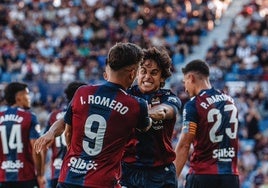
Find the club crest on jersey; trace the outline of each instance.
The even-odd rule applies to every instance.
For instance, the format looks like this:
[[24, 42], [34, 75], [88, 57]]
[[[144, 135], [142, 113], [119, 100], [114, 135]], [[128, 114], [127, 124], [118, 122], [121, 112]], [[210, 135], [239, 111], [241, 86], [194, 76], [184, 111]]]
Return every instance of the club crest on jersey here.
[[151, 103], [152, 105], [156, 105], [160, 104], [160, 98], [158, 97], [154, 97], [153, 99], [152, 97]]

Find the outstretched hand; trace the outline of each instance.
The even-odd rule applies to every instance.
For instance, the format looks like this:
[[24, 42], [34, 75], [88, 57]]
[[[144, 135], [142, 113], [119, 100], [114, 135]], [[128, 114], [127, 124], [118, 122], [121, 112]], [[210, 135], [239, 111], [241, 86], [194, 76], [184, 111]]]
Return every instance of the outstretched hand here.
[[35, 152], [40, 153], [42, 150], [49, 149], [49, 148], [53, 143], [55, 138], [53, 134], [51, 134], [53, 133], [49, 131], [47, 132], [35, 141], [34, 146], [34, 148]]
[[149, 107], [148, 110], [149, 116], [154, 120], [164, 120], [166, 117], [166, 109], [159, 105], [160, 106]]

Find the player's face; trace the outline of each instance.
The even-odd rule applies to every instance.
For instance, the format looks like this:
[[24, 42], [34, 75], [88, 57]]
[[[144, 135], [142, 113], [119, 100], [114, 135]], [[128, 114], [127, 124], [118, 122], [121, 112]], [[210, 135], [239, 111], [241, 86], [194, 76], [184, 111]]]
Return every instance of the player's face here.
[[155, 61], [151, 60], [146, 60], [143, 65], [139, 68], [137, 76], [138, 84], [139, 88], [141, 92], [146, 93], [157, 91], [160, 87], [161, 82], [165, 81], [164, 80], [161, 76], [161, 71], [159, 67], [157, 65]]
[[18, 106], [25, 109], [29, 109], [31, 104], [31, 102], [28, 88], [24, 89], [26, 90], [20, 91], [18, 92], [16, 96], [16, 102], [17, 106]]

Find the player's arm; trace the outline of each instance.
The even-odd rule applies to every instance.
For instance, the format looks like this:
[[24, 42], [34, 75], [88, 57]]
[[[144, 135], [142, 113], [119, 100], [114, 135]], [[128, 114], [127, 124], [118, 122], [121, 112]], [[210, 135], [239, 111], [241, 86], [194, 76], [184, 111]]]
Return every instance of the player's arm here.
[[43, 152], [36, 153], [34, 150], [34, 145], [36, 140], [35, 139], [31, 139], [30, 142], [32, 146], [33, 150], [32, 148], [32, 154], [35, 167], [37, 177], [38, 185], [39, 183], [39, 188], [45, 188], [46, 186], [46, 179], [44, 175], [45, 164], [44, 160], [45, 162], [45, 157]]
[[68, 150], [69, 149], [71, 141], [72, 133], [71, 126], [68, 124], [66, 124], [64, 133], [67, 146]]
[[196, 133], [196, 123], [192, 122], [186, 122], [188, 123], [184, 123], [178, 144], [176, 146], [175, 150], [176, 156], [176, 158], [174, 162], [175, 163], [177, 176], [179, 177], [182, 170], [188, 158], [190, 149]]
[[37, 153], [41, 152], [41, 150], [47, 149], [53, 144], [55, 137], [59, 136], [64, 132], [65, 128], [65, 123], [63, 118], [62, 118], [53, 123], [53, 124], [47, 132], [35, 141], [34, 145], [34, 149]]
[[152, 120], [151, 117], [149, 117], [147, 102], [145, 100], [141, 99], [139, 99], [140, 101], [140, 114], [138, 122], [138, 127], [136, 127], [137, 130], [142, 132], [146, 132], [147, 131], [151, 128], [152, 124]]
[[148, 109], [149, 116], [154, 120], [156, 121], [161, 120], [170, 119], [174, 118], [175, 114], [176, 114], [173, 107], [171, 105], [165, 104], [161, 104], [154, 106]]

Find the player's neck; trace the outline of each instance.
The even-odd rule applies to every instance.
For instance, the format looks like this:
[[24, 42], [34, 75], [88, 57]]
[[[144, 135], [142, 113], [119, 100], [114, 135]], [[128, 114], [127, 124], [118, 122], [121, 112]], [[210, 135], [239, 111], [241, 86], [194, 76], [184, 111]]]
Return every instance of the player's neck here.
[[133, 81], [132, 79], [131, 81], [130, 74], [131, 73], [116, 72], [114, 72], [110, 74], [108, 81], [116, 84], [120, 85], [126, 90], [130, 87]]
[[212, 87], [209, 81], [203, 81], [198, 84], [197, 83], [198, 88], [197, 86], [196, 91], [197, 95], [200, 91], [205, 90], [213, 88]]

